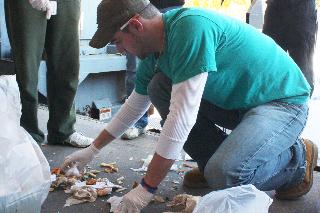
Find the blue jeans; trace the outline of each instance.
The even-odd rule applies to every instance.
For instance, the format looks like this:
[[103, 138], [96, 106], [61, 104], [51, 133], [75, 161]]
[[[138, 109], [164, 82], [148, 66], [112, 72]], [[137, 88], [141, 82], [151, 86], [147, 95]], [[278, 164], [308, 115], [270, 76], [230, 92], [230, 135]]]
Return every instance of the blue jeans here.
[[[136, 69], [138, 60], [136, 56], [133, 55], [128, 52], [126, 56], [127, 60], [127, 65], [126, 63], [127, 68], [125, 80], [125, 84], [127, 97], [131, 94], [134, 89], [135, 85], [136, 73]], [[148, 114], [147, 112], [135, 123], [134, 127], [139, 128], [141, 129], [146, 127], [148, 124]]]
[[[200, 170], [204, 172], [205, 177], [211, 187], [216, 190], [247, 184], [252, 184], [261, 190], [285, 189], [299, 183], [304, 177], [306, 168], [305, 161], [305, 147], [301, 142], [299, 137], [305, 125], [307, 119], [308, 109], [306, 104], [298, 105], [275, 101], [268, 103], [246, 110], [226, 110], [218, 107], [203, 99], [199, 110], [196, 123], [192, 129], [184, 146], [185, 151], [198, 163]], [[164, 121], [169, 111], [171, 87], [172, 87], [171, 81], [163, 73], [157, 73], [148, 86], [148, 91], [152, 102], [159, 112]], [[228, 128], [233, 131], [228, 135], [218, 127]]]

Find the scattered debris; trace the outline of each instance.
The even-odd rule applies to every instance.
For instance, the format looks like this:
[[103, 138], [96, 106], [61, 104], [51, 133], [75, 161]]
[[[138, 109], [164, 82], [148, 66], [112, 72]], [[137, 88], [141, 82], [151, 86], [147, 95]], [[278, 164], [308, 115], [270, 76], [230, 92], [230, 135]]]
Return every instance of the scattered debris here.
[[[200, 200], [201, 196], [194, 196], [186, 194], [178, 194], [180, 195], [176, 195], [173, 199], [167, 206], [170, 207], [177, 207], [182, 206], [184, 209], [181, 211], [175, 213], [192, 213], [193, 211], [193, 210], [199, 201], [199, 198]], [[171, 212], [163, 212], [166, 213], [173, 213]]]
[[[124, 190], [127, 189], [119, 185], [114, 184], [106, 178], [100, 178], [96, 179], [96, 175], [93, 173], [98, 173], [101, 171], [95, 170], [91, 170], [90, 172], [86, 172], [85, 175], [73, 176], [68, 176], [64, 175], [62, 171], [58, 168], [52, 169], [51, 182], [52, 180], [50, 191], [54, 191], [57, 187], [64, 189], [65, 193], [72, 193], [71, 197], [68, 198], [66, 202], [65, 207], [86, 202], [94, 202], [98, 196], [105, 196], [111, 194], [112, 190]], [[125, 178], [121, 177], [120, 180]], [[68, 170], [66, 174], [68, 174]]]
[[89, 173], [96, 174], [100, 173], [102, 171], [96, 170], [90, 170]]
[[166, 202], [164, 198], [162, 196], [156, 195], [155, 195], [153, 199], [155, 201], [153, 202], [161, 203], [165, 203]]
[[90, 177], [92, 178], [96, 178], [97, 177], [96, 174], [89, 172], [85, 173]]
[[105, 163], [103, 162], [99, 165], [102, 167], [112, 167], [117, 164], [116, 163], [116, 162], [109, 163]]
[[61, 171], [61, 169], [57, 167], [56, 167], [51, 170], [51, 174], [53, 174], [60, 175]]
[[[129, 168], [133, 171], [138, 172], [146, 172], [149, 164], [150, 164], [151, 161], [153, 157], [153, 155], [148, 155], [146, 159], [141, 159], [141, 160], [143, 163], [142, 167], [135, 169], [133, 168]], [[177, 171], [177, 173], [179, 169], [177, 165], [175, 164], [174, 163], [170, 169], [172, 171]]]
[[118, 168], [106, 168], [104, 171], [107, 173], [114, 173], [118, 172]]
[[71, 189], [72, 196], [67, 199], [66, 202], [65, 207], [69, 206], [86, 202], [93, 202], [96, 200], [97, 196], [97, 190], [89, 186], [81, 186], [83, 187], [72, 186]]
[[123, 177], [120, 177], [116, 180], [118, 184], [123, 184], [123, 180], [126, 179], [122, 176]]
[[86, 185], [95, 185], [97, 181], [96, 179], [92, 178], [90, 180], [89, 178], [86, 182]]
[[173, 184], [179, 184], [181, 183], [177, 180], [172, 181]]
[[81, 175], [75, 163], [70, 169], [68, 169], [67, 173], [66, 171], [66, 176], [73, 176], [80, 177]]
[[116, 192], [121, 192], [127, 189], [128, 188], [120, 188], [122, 189], [117, 189]]
[[72, 178], [68, 178], [64, 176], [60, 176], [55, 178], [57, 179], [53, 182], [52, 181], [51, 188], [56, 189], [54, 188], [62, 187], [67, 188], [65, 187], [72, 186], [74, 184], [74, 180], [76, 180]]
[[107, 173], [113, 173], [118, 172], [119, 169], [118, 168], [116, 164], [116, 162], [112, 162], [114, 163], [107, 163], [109, 164], [105, 163], [101, 163], [100, 166], [106, 168], [103, 170]]
[[112, 190], [112, 188], [104, 188], [102, 189], [97, 189], [97, 193], [99, 197], [105, 196], [109, 194], [111, 194]]

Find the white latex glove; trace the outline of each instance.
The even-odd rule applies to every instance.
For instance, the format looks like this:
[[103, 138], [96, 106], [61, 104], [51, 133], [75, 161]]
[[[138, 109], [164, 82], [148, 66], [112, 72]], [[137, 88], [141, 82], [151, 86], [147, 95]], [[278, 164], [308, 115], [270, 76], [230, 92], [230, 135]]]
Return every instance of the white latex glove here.
[[153, 198], [153, 194], [149, 192], [139, 184], [136, 188], [132, 189], [132, 190], [122, 197], [122, 200], [117, 208], [114, 212], [117, 213], [140, 213], [141, 209], [142, 209], [147, 206], [152, 199]]
[[46, 18], [49, 19], [50, 19], [52, 14], [53, 14], [53, 10], [52, 5], [51, 5], [49, 0], [29, 0], [29, 2], [33, 8], [38, 10], [41, 11], [46, 11]]
[[80, 171], [90, 162], [91, 162], [95, 155], [96, 155], [100, 152], [99, 151], [94, 145], [95, 144], [91, 144], [90, 146], [81, 150], [75, 152], [65, 158], [64, 162], [61, 167], [61, 169], [65, 172], [66, 172], [71, 168], [72, 168], [74, 164], [77, 165], [77, 166]]

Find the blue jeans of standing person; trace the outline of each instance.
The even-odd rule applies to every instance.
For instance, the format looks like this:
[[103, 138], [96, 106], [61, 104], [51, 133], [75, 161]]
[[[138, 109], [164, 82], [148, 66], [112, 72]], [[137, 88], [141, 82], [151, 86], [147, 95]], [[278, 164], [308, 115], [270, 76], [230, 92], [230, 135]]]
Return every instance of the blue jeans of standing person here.
[[[128, 97], [131, 94], [134, 89], [135, 85], [136, 73], [137, 61], [138, 61], [137, 57], [128, 52], [126, 56], [127, 60], [127, 65], [126, 63], [127, 68], [125, 80], [126, 93]], [[141, 129], [145, 128], [148, 124], [148, 116], [147, 112], [135, 123], [134, 127]]]
[[[216, 190], [247, 184], [252, 184], [261, 190], [266, 190], [283, 189], [288, 188], [300, 182], [304, 177], [306, 171], [305, 156], [305, 147], [301, 142], [299, 137], [306, 123], [308, 112], [307, 104], [298, 105], [277, 101], [270, 102], [247, 110], [228, 110], [222, 109], [203, 99], [202, 99], [196, 123], [192, 129], [184, 146], [184, 150], [198, 163], [199, 169], [203, 172], [206, 179], [211, 187]], [[169, 113], [170, 97], [172, 84], [170, 79], [160, 72], [154, 76], [148, 87], [148, 93], [153, 104], [157, 109], [164, 121]], [[218, 127], [228, 128], [233, 131], [228, 135]]]

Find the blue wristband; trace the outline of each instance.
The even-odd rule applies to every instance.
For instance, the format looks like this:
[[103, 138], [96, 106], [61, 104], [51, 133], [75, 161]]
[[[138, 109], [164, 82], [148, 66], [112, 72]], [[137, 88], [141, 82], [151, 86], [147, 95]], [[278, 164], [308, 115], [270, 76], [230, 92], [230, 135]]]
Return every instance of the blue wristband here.
[[144, 179], [145, 178], [143, 178], [140, 183], [142, 186], [144, 188], [149, 192], [153, 194], [155, 194], [156, 190], [157, 192], [158, 187], [152, 187], [145, 182]]

